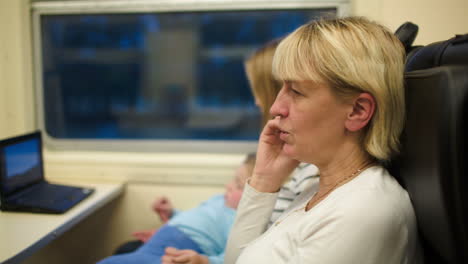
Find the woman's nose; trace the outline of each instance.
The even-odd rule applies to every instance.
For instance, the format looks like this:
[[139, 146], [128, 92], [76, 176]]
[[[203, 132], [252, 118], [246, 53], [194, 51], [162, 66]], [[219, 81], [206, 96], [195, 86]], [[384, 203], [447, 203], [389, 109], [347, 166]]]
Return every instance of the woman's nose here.
[[276, 116], [280, 116], [283, 118], [287, 116], [288, 116], [288, 110], [286, 101], [287, 101], [285, 92], [285, 88], [283, 87], [278, 94], [273, 104], [270, 109], [270, 115], [274, 117]]

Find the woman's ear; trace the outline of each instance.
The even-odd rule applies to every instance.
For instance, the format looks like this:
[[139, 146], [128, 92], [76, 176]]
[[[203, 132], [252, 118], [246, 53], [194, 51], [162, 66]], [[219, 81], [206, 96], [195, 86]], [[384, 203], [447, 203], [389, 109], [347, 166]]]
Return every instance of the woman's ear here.
[[358, 131], [366, 126], [371, 119], [374, 113], [376, 105], [375, 99], [371, 94], [367, 93], [361, 93], [354, 99], [352, 111], [349, 113], [345, 122], [345, 126], [349, 131], [354, 132]]

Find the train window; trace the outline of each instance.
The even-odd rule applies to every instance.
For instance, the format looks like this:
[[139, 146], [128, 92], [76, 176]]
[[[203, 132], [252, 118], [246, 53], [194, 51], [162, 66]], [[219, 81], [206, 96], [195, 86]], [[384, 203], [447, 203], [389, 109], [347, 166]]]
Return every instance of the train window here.
[[336, 3], [318, 5], [305, 1], [288, 1], [288, 6], [276, 1], [240, 1], [233, 3], [222, 1], [193, 1], [62, 1], [44, 2], [38, 1], [33, 3], [34, 39], [38, 115], [39, 125], [47, 132], [48, 142], [60, 146], [73, 142], [80, 142], [79, 146], [93, 146], [100, 145], [105, 147], [108, 142], [123, 144], [137, 141], [143, 144], [160, 144], [165, 151], [172, 150], [191, 151], [190, 146], [199, 151], [197, 144], [210, 151], [228, 151], [237, 149], [225, 146], [253, 146], [260, 130], [260, 114], [256, 108], [244, 73], [243, 60], [254, 50], [269, 40], [283, 36], [310, 20], [326, 16], [336, 16], [343, 12], [344, 6]]

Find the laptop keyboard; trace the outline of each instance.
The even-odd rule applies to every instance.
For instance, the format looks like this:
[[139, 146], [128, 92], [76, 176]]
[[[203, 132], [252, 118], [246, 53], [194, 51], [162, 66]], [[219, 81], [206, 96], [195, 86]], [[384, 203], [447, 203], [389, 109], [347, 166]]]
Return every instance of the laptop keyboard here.
[[84, 198], [83, 193], [83, 189], [81, 188], [69, 186], [64, 186], [45, 183], [46, 184], [39, 184], [27, 192], [22, 194], [21, 198], [18, 198], [17, 202], [26, 206], [39, 207], [57, 205], [55, 206], [60, 207], [66, 204], [72, 203], [77, 200], [80, 200]]

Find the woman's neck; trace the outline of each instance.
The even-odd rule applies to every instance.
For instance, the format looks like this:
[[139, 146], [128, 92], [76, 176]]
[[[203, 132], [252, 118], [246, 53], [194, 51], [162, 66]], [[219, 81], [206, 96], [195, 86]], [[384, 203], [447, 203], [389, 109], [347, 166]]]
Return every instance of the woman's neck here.
[[319, 167], [320, 175], [320, 180], [319, 191], [325, 191], [335, 185], [341, 181], [346, 178], [358, 176], [355, 173], [374, 163], [374, 159], [367, 154], [359, 148], [353, 148], [349, 151], [340, 151], [341, 155], [337, 154], [332, 160], [325, 164], [321, 164], [317, 165]]
[[317, 192], [309, 201], [306, 205], [305, 210], [308, 211], [326, 197], [338, 187], [347, 183], [357, 176], [364, 170], [374, 163], [373, 159], [368, 154], [358, 152], [356, 153], [351, 153], [343, 159], [336, 159], [331, 163], [326, 166], [319, 167], [320, 171], [320, 177], [319, 188]]

